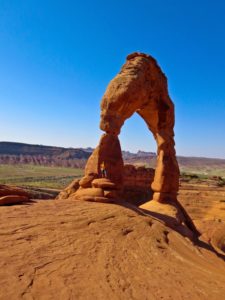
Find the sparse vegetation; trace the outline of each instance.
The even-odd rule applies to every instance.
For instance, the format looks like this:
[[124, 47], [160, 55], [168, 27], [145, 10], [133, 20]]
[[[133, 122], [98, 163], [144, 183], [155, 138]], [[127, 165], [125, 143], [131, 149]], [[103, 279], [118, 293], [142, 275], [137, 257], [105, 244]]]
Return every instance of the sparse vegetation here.
[[69, 168], [61, 167], [52, 167], [32, 165], [10, 165], [4, 164], [0, 166], [0, 184], [13, 184], [19, 186], [26, 186], [42, 188], [46, 188], [61, 189], [68, 185], [75, 177], [79, 178], [84, 174], [82, 169]]
[[225, 179], [220, 177], [219, 176], [218, 184], [217, 182], [218, 187], [224, 187], [225, 185]]

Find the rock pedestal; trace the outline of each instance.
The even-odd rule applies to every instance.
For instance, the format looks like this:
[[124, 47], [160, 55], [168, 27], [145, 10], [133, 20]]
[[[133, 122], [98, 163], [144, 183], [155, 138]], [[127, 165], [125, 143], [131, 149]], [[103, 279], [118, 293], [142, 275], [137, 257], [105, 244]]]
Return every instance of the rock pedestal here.
[[[117, 199], [123, 185], [123, 168], [124, 168], [121, 149], [119, 140], [116, 135], [106, 133], [102, 135], [98, 147], [94, 151], [90, 157], [86, 165], [85, 170], [85, 176], [80, 180], [78, 189], [70, 195], [72, 198], [80, 200], [103, 202], [110, 202]], [[105, 174], [102, 173], [101, 166], [104, 162]]]

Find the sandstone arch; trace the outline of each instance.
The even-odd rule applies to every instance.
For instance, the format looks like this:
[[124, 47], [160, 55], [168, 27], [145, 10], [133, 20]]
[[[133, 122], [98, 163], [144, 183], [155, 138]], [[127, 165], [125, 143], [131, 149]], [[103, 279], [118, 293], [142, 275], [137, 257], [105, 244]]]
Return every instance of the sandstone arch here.
[[[124, 168], [120, 144], [118, 136], [125, 121], [129, 118], [136, 112], [142, 117], [155, 138], [157, 145], [157, 164], [152, 189], [154, 192], [153, 199], [160, 202], [166, 202], [172, 200], [176, 200], [179, 184], [179, 168], [177, 163], [174, 145], [174, 106], [168, 94], [167, 83], [166, 77], [158, 65], [155, 59], [148, 55], [141, 53], [134, 53], [127, 56], [127, 60], [121, 70], [109, 84], [103, 97], [101, 104], [101, 113], [100, 128], [105, 132], [102, 136], [99, 144], [87, 162], [85, 169], [85, 175], [79, 183], [79, 188], [72, 196], [78, 199], [97, 201], [107, 201], [108, 199], [122, 197], [123, 177], [123, 172]], [[108, 174], [107, 179], [100, 178], [100, 165], [104, 160]]]
[[127, 61], [119, 73], [110, 83], [103, 97], [101, 105], [101, 117], [100, 128], [108, 134], [118, 135], [126, 119], [130, 117], [136, 112], [143, 118], [154, 137], [157, 143], [157, 164], [154, 181], [152, 185], [155, 200], [162, 201], [168, 199], [176, 199], [176, 195], [179, 187], [179, 168], [176, 159], [174, 144], [174, 106], [168, 94], [167, 84], [167, 80], [157, 63], [155, 59], [148, 55], [139, 53], [133, 53], [127, 57]]
[[[157, 164], [152, 185], [153, 195], [153, 201], [149, 201], [140, 206], [139, 212], [149, 214], [162, 221], [182, 234], [187, 236], [192, 239], [194, 236], [199, 234], [193, 222], [179, 202], [177, 200], [177, 194], [179, 186], [179, 169], [176, 158], [174, 136], [174, 106], [168, 94], [166, 77], [161, 70], [155, 59], [148, 55], [141, 53], [133, 53], [127, 57], [127, 60], [119, 73], [109, 84], [103, 97], [101, 104], [101, 115], [100, 128], [105, 132], [101, 138], [99, 144], [90, 157], [85, 168], [85, 176], [79, 181], [72, 182], [57, 198], [60, 199], [71, 198], [77, 200], [81, 200], [101, 202], [120, 202], [125, 199], [124, 178], [126, 167], [123, 163], [122, 153], [118, 136], [125, 121], [136, 112], [143, 118], [151, 132], [152, 132], [157, 144]], [[105, 163], [107, 172], [107, 178], [101, 178], [100, 166], [103, 161]]]

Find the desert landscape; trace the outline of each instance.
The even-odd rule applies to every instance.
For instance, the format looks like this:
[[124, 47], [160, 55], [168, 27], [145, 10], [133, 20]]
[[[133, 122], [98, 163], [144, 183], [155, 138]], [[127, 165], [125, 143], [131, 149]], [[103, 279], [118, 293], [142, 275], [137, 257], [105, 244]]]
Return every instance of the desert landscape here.
[[225, 1], [191, 1], [167, 0], [61, 1], [44, 0], [34, 1], [1, 0], [0, 5], [0, 258], [0, 300], [225, 300], [225, 100], [225, 39]]
[[[122, 70], [111, 82], [103, 98], [101, 106], [101, 127], [104, 132], [96, 149], [67, 149], [11, 143], [1, 143], [0, 206], [1, 223], [0, 227], [1, 259], [0, 281], [1, 285], [0, 299], [107, 299], [219, 299], [223, 299], [225, 294], [225, 180], [218, 171], [224, 169], [224, 160], [207, 159], [210, 166], [216, 163], [218, 167], [205, 170], [204, 159], [190, 158], [182, 158], [186, 172], [180, 173], [174, 150], [173, 131], [174, 122], [173, 105], [167, 92], [166, 78], [155, 61], [151, 56], [140, 53], [134, 53], [127, 57], [127, 61]], [[154, 135], [158, 145], [157, 154], [139, 152], [135, 155], [127, 152], [122, 153], [118, 136], [125, 119], [130, 117], [136, 110], [145, 119]], [[161, 106], [155, 105], [158, 96], [163, 90], [164, 96]], [[146, 91], [155, 97], [147, 104], [142, 95], [146, 95]], [[156, 168], [149, 167], [155, 159]], [[148, 85], [157, 78], [158, 84]], [[189, 170], [196, 166], [196, 173]]]

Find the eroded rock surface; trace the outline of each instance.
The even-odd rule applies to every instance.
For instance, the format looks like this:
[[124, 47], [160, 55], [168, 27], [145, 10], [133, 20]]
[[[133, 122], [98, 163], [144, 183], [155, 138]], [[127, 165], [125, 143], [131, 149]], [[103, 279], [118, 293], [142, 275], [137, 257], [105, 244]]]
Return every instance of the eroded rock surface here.
[[[100, 166], [104, 161], [108, 179], [122, 190], [124, 183], [123, 179], [124, 173], [123, 163], [120, 145], [118, 136], [125, 121], [129, 118], [136, 112], [143, 118], [156, 141], [158, 149], [157, 154], [157, 165], [153, 181], [151, 186], [154, 193], [153, 199], [160, 202], [176, 201], [179, 184], [179, 168], [176, 159], [174, 144], [174, 106], [168, 94], [167, 84], [167, 80], [157, 63], [155, 59], [148, 55], [141, 53], [134, 53], [127, 56], [127, 60], [121, 70], [109, 84], [103, 97], [101, 104], [101, 113], [100, 128], [106, 133], [102, 136], [98, 146], [88, 160], [85, 170], [85, 177], [81, 180], [80, 185], [81, 189], [91, 189], [93, 180], [102, 176]], [[76, 193], [74, 193], [72, 198], [76, 199]], [[79, 188], [77, 192], [80, 196]]]
[[0, 206], [4, 205], [21, 203], [22, 202], [28, 202], [32, 195], [23, 189], [18, 187], [6, 185], [0, 185]]
[[152, 194], [151, 183], [153, 183], [155, 170], [151, 168], [148, 168], [141, 166], [138, 167], [130, 164], [126, 164], [128, 165], [124, 165], [124, 179], [122, 197], [124, 199], [128, 202], [134, 204], [138, 206], [142, 204], [150, 199], [152, 199]]
[[21, 299], [114, 299], [160, 299], [169, 300], [173, 299], [214, 300], [223, 299], [225, 294], [225, 263], [204, 245], [200, 246], [195, 245], [187, 238], [167, 227], [153, 216], [147, 215], [143, 216], [136, 212], [132, 206], [126, 208], [119, 205], [76, 201], [76, 206], [72, 200], [62, 201], [40, 201], [28, 206], [20, 205], [0, 208], [0, 299], [16, 300]]
[[154, 180], [152, 184], [152, 188], [155, 193], [154, 200], [161, 201], [175, 200], [179, 185], [179, 168], [176, 159], [174, 145], [174, 106], [168, 94], [167, 84], [167, 80], [157, 63], [155, 59], [148, 55], [140, 53], [133, 53], [127, 57], [127, 61], [118, 74], [109, 84], [102, 100], [101, 107], [101, 117], [100, 128], [108, 133], [118, 135], [125, 121], [129, 118], [136, 112], [143, 118], [156, 141], [158, 149], [157, 154], [157, 165]]

